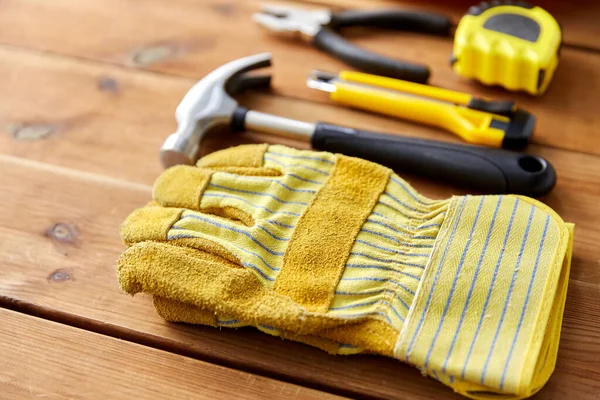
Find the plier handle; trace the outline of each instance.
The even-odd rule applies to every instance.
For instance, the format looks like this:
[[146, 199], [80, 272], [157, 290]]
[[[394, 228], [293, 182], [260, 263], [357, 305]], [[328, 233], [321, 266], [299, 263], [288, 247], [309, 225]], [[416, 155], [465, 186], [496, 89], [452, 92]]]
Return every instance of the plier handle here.
[[356, 68], [368, 73], [420, 83], [427, 83], [430, 74], [429, 67], [391, 58], [358, 47], [343, 38], [338, 32], [343, 28], [356, 26], [381, 28], [430, 34], [440, 36], [449, 36], [451, 29], [451, 20], [445, 16], [427, 12], [410, 11], [395, 9], [387, 9], [368, 11], [359, 11], [351, 10], [335, 13], [327, 9], [315, 10], [314, 11], [284, 6], [263, 6], [261, 11], [253, 15], [254, 21], [271, 31], [278, 33], [299, 36], [312, 43], [318, 48], [329, 53]]

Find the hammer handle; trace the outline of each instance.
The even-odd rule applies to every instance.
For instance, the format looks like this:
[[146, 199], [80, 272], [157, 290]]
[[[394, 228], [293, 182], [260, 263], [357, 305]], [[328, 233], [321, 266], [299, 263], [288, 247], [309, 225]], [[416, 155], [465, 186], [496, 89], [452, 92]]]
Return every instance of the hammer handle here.
[[255, 111], [251, 111], [239, 106], [232, 120], [232, 131], [243, 131], [247, 130], [272, 134], [278, 136], [304, 141], [309, 141], [313, 133], [315, 128], [314, 124], [304, 122]]
[[324, 123], [317, 123], [311, 140], [313, 148], [362, 158], [382, 164], [391, 168], [488, 193], [504, 194], [509, 193], [538, 197], [547, 194], [556, 184], [556, 173], [551, 164], [542, 157], [487, 147], [457, 144], [368, 132]]
[[556, 184], [556, 173], [551, 164], [542, 157], [480, 146], [456, 144], [430, 140], [418, 139], [364, 131], [323, 123], [312, 124], [253, 111], [239, 107], [234, 116], [232, 123], [232, 130], [237, 131], [249, 130], [302, 140], [310, 139], [313, 148], [358, 157], [382, 164], [394, 169], [477, 190], [486, 193], [504, 194], [509, 193], [538, 197], [547, 194]]

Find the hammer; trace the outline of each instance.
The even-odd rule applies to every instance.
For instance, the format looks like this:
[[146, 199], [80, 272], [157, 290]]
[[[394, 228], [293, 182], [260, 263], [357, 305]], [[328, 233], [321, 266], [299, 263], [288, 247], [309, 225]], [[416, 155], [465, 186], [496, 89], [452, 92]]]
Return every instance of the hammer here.
[[261, 53], [231, 61], [211, 72], [192, 87], [176, 109], [177, 131], [169, 136], [163, 144], [160, 155], [163, 166], [168, 167], [178, 164], [194, 164], [203, 136], [216, 128], [228, 126], [233, 133], [248, 130], [308, 141], [316, 149], [358, 157], [379, 163], [395, 169], [488, 193], [511, 193], [537, 197], [547, 194], [556, 184], [556, 173], [551, 164], [540, 156], [478, 146], [457, 144], [376, 133], [320, 122], [313, 124], [249, 110], [239, 105], [231, 95], [246, 89], [270, 86], [271, 75], [249, 75], [247, 72], [271, 66], [271, 53]]

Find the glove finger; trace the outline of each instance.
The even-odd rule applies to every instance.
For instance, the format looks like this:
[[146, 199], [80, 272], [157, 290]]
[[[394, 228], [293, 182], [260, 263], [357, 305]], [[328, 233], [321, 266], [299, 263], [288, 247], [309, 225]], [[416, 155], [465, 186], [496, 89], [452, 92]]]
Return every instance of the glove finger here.
[[[125, 225], [145, 225], [147, 220], [159, 219], [160, 235], [145, 236], [134, 229], [127, 230], [132, 238], [124, 237], [126, 242], [149, 240], [164, 240], [175, 241], [181, 245], [197, 247], [199, 242], [217, 243], [236, 255], [245, 266], [253, 270], [262, 281], [268, 284], [273, 281], [282, 264], [282, 256], [293, 232], [293, 228], [307, 206], [313, 193], [304, 193], [309, 197], [305, 202], [297, 201], [279, 202], [276, 195], [263, 195], [261, 185], [265, 185], [265, 181], [249, 180], [241, 183], [249, 189], [237, 189], [235, 183], [239, 183], [237, 175], [222, 173], [214, 173], [214, 177], [221, 176], [211, 187], [207, 180], [204, 169], [189, 167], [175, 167], [163, 175], [157, 186], [162, 189], [171, 185], [188, 190], [186, 194], [180, 190], [159, 190], [159, 194], [174, 194], [171, 199], [155, 196], [159, 202], [170, 207], [182, 207], [187, 208], [176, 216], [167, 211], [160, 211], [160, 219], [151, 208], [134, 214]], [[186, 179], [199, 181], [205, 179], [200, 183], [186, 186], [178, 183]], [[203, 195], [198, 188], [206, 188]], [[143, 233], [149, 229], [142, 229]]]
[[182, 322], [192, 324], [198, 324], [207, 325], [215, 327], [219, 326], [217, 317], [214, 312], [202, 309], [193, 305], [168, 298], [155, 295], [153, 298], [153, 304], [158, 315], [164, 319], [171, 322]]
[[337, 157], [333, 153], [297, 150], [279, 145], [270, 145], [268, 150], [264, 155], [264, 167], [269, 169], [278, 170], [289, 177], [294, 185], [299, 185], [298, 181], [305, 183], [303, 184], [321, 185], [326, 181], [334, 166]]
[[[314, 195], [328, 177], [335, 163], [336, 156], [332, 154], [296, 150], [282, 146], [273, 145], [266, 147], [260, 147], [262, 153], [255, 152], [254, 157], [245, 156], [243, 152], [257, 146], [241, 146], [222, 152], [213, 153], [197, 163], [201, 167], [221, 171], [228, 166], [250, 165], [254, 168], [279, 173], [268, 176], [258, 176], [229, 171], [223, 172], [215, 172], [206, 188], [205, 193], [206, 197], [219, 197], [233, 199], [242, 198], [249, 206], [258, 205], [263, 207], [263, 212], [259, 212], [261, 218], [265, 218], [269, 209], [277, 211], [286, 211], [294, 213], [306, 207]], [[232, 155], [239, 155], [240, 160], [231, 159]], [[254, 215], [254, 211], [244, 210]]]
[[194, 246], [196, 241], [214, 243], [235, 255], [245, 267], [252, 270], [262, 282], [268, 285], [274, 282], [276, 274], [280, 269], [283, 262], [283, 256], [291, 235], [292, 229], [284, 229], [264, 221], [258, 222], [251, 226], [247, 226], [224, 218], [193, 211], [186, 210], [181, 214], [181, 218], [173, 224], [167, 235], [167, 240], [172, 241], [188, 240], [192, 243], [181, 242], [182, 244]]
[[201, 209], [224, 206], [236, 207], [251, 215], [255, 220], [276, 219], [283, 217], [299, 217], [317, 192], [317, 188], [313, 189], [295, 188], [302, 185], [294, 185], [286, 176], [278, 177], [255, 177], [243, 176], [227, 173], [218, 172], [213, 175], [202, 196]]
[[330, 153], [298, 150], [279, 145], [244, 145], [215, 152], [203, 157], [197, 162], [198, 167], [235, 173], [242, 175], [257, 175], [257, 173], [247, 173], [249, 167], [263, 170], [261, 175], [274, 175], [272, 171], [278, 171], [282, 174], [287, 173], [297, 173], [301, 177], [313, 176], [321, 183], [326, 179], [335, 162], [335, 155]]
[[[267, 219], [271, 221], [282, 222], [281, 226], [290, 226], [289, 219], [297, 218], [308, 206], [328, 176], [334, 165], [336, 157], [332, 154], [307, 151], [300, 151], [282, 146], [269, 146], [261, 161], [253, 164], [255, 168], [279, 172], [279, 176], [251, 176], [228, 172], [214, 172], [207, 186], [202, 197], [200, 209], [224, 207], [232, 207], [237, 208], [252, 216], [256, 221]], [[206, 161], [201, 165], [211, 165], [215, 168], [220, 165], [214, 160], [210, 162]]]
[[153, 199], [162, 206], [167, 207], [174, 207], [187, 208], [197, 210], [199, 207], [200, 197], [211, 179], [212, 172], [191, 166], [179, 165], [170, 168], [163, 172], [157, 179], [153, 188]]
[[[201, 308], [191, 304], [182, 302], [168, 298], [155, 295], [153, 297], [153, 303], [158, 315], [168, 321], [207, 325], [215, 327], [230, 328], [236, 328], [248, 326], [249, 324], [234, 318], [218, 316], [213, 312]], [[259, 324], [255, 327], [265, 333], [286, 339], [301, 342], [321, 349], [333, 354], [355, 354], [363, 352], [361, 348], [353, 345], [338, 343], [334, 341], [314, 335], [299, 335], [281, 330], [269, 325]]]
[[197, 166], [201, 168], [224, 168], [229, 167], [252, 168], [258, 168], [262, 167], [264, 155], [268, 148], [268, 144], [261, 144], [259, 145], [243, 145], [220, 150], [205, 156], [198, 160]]
[[148, 241], [163, 241], [167, 239], [167, 235], [173, 224], [180, 219], [183, 209], [175, 208], [166, 208], [159, 206], [151, 205], [134, 210], [125, 220], [120, 227], [120, 234], [122, 239], [127, 246], [131, 246], [136, 243]]
[[198, 210], [200, 206], [200, 197], [208, 184], [213, 173], [217, 170], [223, 170], [247, 175], [270, 176], [281, 174], [278, 170], [269, 170], [263, 167], [263, 159], [268, 145], [250, 145], [240, 146], [216, 152], [205, 157], [198, 162], [199, 168], [191, 166], [175, 166], [163, 172], [154, 183], [153, 198], [160, 204], [166, 207], [178, 207]]
[[152, 241], [161, 242], [168, 242], [175, 245], [206, 251], [238, 263], [251, 270], [265, 285], [270, 285], [275, 279], [276, 273], [280, 270], [283, 260], [283, 255], [289, 239], [284, 234], [286, 230], [270, 223], [256, 224], [249, 227], [221, 217], [178, 208], [168, 208], [157, 206], [149, 206], [134, 210], [123, 223], [120, 232], [123, 240], [129, 247], [139, 243]]
[[[253, 325], [264, 323], [271, 325], [280, 323], [289, 330], [296, 331], [302, 327], [300, 320], [305, 311], [288, 297], [278, 295], [253, 276], [252, 272], [241, 265], [213, 252], [203, 251], [172, 245], [168, 243], [147, 242], [136, 244], [123, 253], [119, 259], [117, 267], [117, 277], [122, 290], [132, 295], [142, 292], [188, 304], [212, 312], [218, 316], [230, 316]], [[322, 328], [338, 325], [336, 321], [329, 321]]]
[[[204, 208], [227, 207], [236, 207], [255, 218], [266, 218], [265, 211], [271, 210], [261, 203], [280, 200], [277, 196], [268, 193], [271, 181], [266, 177], [245, 177], [229, 173], [217, 172], [207, 169], [190, 166], [178, 165], [163, 172], [155, 182], [153, 193], [154, 200], [159, 204], [165, 207], [176, 207], [194, 210], [200, 210]], [[274, 204], [276, 209], [283, 205], [292, 206], [306, 206], [307, 202], [284, 200]]]
[[[233, 148], [213, 153], [205, 157], [198, 162], [198, 168], [187, 166], [176, 166], [164, 172], [157, 180], [154, 187], [154, 199], [160, 204], [167, 207], [180, 207], [196, 210], [200, 208], [199, 202], [202, 192], [207, 188], [212, 176], [216, 171], [229, 172], [229, 178], [235, 186], [228, 189], [257, 187], [255, 191], [264, 191], [265, 187], [260, 186], [261, 178], [265, 183], [266, 177], [274, 176], [271, 184], [280, 187], [267, 190], [277, 192], [285, 190], [285, 197], [293, 197], [311, 194], [319, 188], [329, 176], [335, 162], [335, 155], [328, 153], [320, 153], [309, 151], [299, 151], [282, 146], [248, 145]], [[238, 176], [238, 183], [231, 175]], [[242, 177], [247, 175], [248, 179], [243, 181]], [[243, 194], [254, 194], [237, 191]], [[222, 179], [228, 179], [226, 174]]]

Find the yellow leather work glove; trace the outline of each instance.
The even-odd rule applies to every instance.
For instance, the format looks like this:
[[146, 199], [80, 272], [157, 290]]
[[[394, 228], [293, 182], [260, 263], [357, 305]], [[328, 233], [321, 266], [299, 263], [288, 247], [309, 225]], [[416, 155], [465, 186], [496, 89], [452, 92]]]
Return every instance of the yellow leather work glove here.
[[214, 153], [200, 160], [197, 166], [176, 166], [162, 173], [154, 187], [154, 203], [133, 212], [122, 225], [121, 234], [128, 248], [118, 262], [118, 279], [123, 290], [131, 294], [143, 292], [152, 294], [157, 312], [167, 320], [227, 327], [253, 326], [268, 333], [312, 344], [337, 354], [368, 352], [393, 357], [411, 364], [460, 393], [473, 398], [525, 398], [541, 388], [554, 370], [571, 259], [572, 227], [541, 202], [518, 196], [463, 196], [440, 201], [424, 198], [388, 168], [359, 159], [326, 153], [294, 150], [283, 146], [247, 145]]

